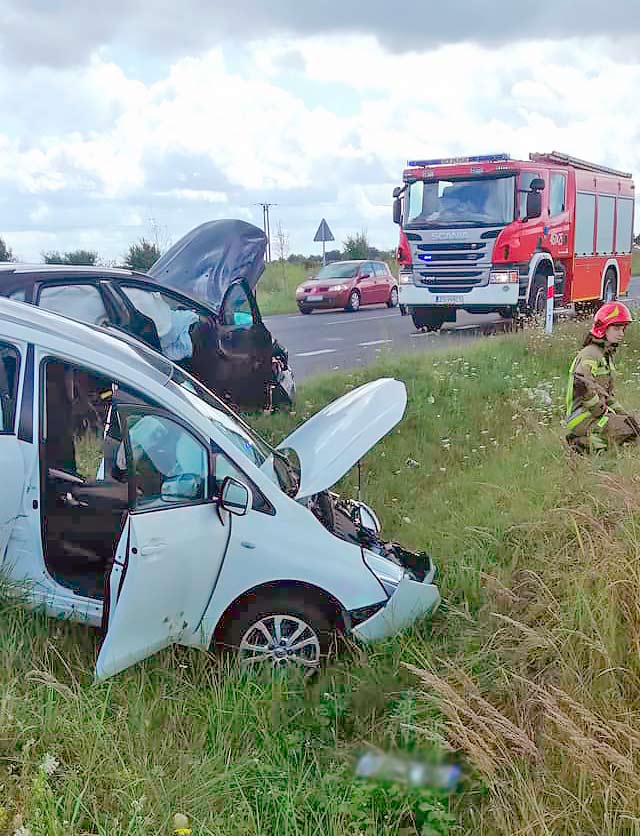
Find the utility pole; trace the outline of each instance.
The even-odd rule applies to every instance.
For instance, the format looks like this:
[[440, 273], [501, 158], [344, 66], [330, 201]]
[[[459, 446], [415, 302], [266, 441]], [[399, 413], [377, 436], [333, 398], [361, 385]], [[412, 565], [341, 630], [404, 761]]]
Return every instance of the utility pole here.
[[256, 204], [262, 207], [263, 211], [263, 228], [267, 241], [267, 262], [271, 262], [271, 251], [270, 228], [270, 222], [269, 211], [270, 207], [279, 205], [278, 204], [266, 202], [260, 202]]

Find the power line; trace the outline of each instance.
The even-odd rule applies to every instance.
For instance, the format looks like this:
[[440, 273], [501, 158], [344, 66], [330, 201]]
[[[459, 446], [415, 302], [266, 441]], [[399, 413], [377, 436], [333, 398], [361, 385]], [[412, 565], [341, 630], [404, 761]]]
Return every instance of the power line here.
[[278, 204], [266, 202], [259, 202], [255, 205], [261, 206], [263, 210], [263, 227], [267, 241], [267, 262], [271, 262], [271, 250], [270, 227], [269, 209], [273, 206], [277, 206]]

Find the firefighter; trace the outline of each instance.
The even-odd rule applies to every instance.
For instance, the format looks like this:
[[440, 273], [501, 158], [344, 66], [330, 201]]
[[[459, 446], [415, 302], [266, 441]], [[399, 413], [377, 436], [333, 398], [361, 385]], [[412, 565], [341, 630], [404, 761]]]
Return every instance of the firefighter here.
[[637, 443], [640, 439], [640, 426], [634, 416], [626, 412], [616, 399], [613, 392], [613, 379], [615, 371], [613, 356], [623, 339], [625, 328], [632, 320], [629, 309], [621, 302], [610, 302], [602, 305], [594, 316], [592, 327], [585, 339], [583, 347], [574, 360], [570, 368], [566, 401], [567, 440], [571, 447], [580, 451], [594, 452], [606, 449], [612, 444]]

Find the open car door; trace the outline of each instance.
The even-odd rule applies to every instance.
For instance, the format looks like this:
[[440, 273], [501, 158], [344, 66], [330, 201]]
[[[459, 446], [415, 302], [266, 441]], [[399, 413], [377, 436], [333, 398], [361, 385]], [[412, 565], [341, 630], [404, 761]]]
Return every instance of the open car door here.
[[2, 478], [0, 482], [0, 562], [4, 557], [5, 551], [15, 521], [21, 505], [24, 489], [24, 464], [17, 437], [13, 435], [0, 435], [0, 461], [2, 465]]
[[[96, 678], [104, 679], [151, 655], [197, 630], [213, 593], [228, 544], [230, 526], [227, 514], [218, 515], [215, 503], [209, 499], [209, 454], [204, 444], [169, 416], [146, 409], [127, 408], [119, 413], [126, 416], [126, 461], [133, 507], [118, 542], [109, 579], [104, 622], [107, 630], [96, 664]], [[124, 467], [121, 451], [116, 451], [115, 462]]]
[[262, 407], [265, 401], [265, 388], [272, 380], [272, 341], [271, 334], [263, 324], [252, 292], [244, 281], [236, 281], [230, 285], [224, 296], [219, 315], [219, 352], [225, 362], [225, 368], [222, 373], [233, 401], [242, 407], [255, 405]]

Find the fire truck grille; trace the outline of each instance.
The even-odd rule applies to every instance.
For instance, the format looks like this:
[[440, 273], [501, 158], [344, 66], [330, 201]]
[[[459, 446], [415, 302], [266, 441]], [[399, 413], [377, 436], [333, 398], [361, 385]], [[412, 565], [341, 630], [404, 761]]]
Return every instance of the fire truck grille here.
[[440, 273], [435, 272], [425, 273], [420, 272], [418, 280], [416, 284], [427, 288], [431, 293], [463, 293], [468, 292], [477, 286], [484, 284], [485, 275], [483, 271], [470, 271], [448, 270]]

